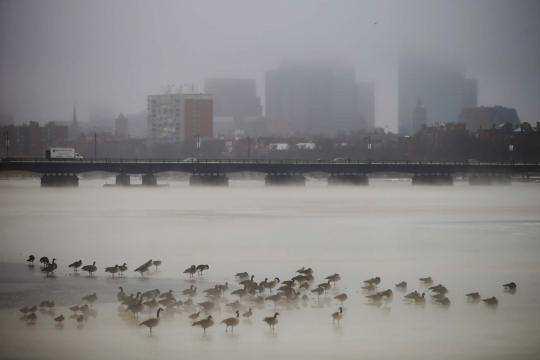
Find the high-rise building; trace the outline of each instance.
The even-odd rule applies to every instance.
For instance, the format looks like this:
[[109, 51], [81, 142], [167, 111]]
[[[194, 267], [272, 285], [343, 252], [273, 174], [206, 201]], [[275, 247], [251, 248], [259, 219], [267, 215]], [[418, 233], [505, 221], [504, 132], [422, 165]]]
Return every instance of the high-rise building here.
[[374, 86], [373, 82], [368, 82], [362, 81], [357, 83], [358, 99], [358, 111], [362, 121], [368, 129], [373, 129], [375, 126], [375, 101]]
[[186, 94], [183, 96], [184, 106], [183, 110], [184, 114], [184, 140], [191, 141], [199, 141], [200, 138], [213, 138], [213, 100], [212, 95], [204, 94]]
[[463, 107], [476, 106], [477, 96], [477, 86], [475, 80], [466, 78], [463, 71], [459, 66], [447, 61], [437, 61], [430, 59], [421, 59], [414, 57], [400, 58], [398, 77], [398, 122], [400, 134], [410, 135], [415, 131], [412, 117], [417, 100], [420, 98], [428, 113], [427, 124], [457, 122]]
[[350, 67], [322, 64], [285, 64], [266, 73], [265, 111], [274, 132], [281, 133], [320, 134], [334, 134], [338, 132], [359, 130], [365, 126], [358, 114], [357, 102], [358, 100], [354, 69]]
[[491, 129], [491, 128], [509, 123], [513, 126], [516, 126], [520, 124], [520, 120], [516, 110], [513, 108], [509, 108], [501, 106], [486, 107], [482, 106], [480, 107], [471, 107], [463, 109], [463, 110], [460, 116], [460, 121], [464, 123], [467, 129], [471, 131], [476, 131], [482, 129]]
[[193, 139], [197, 136], [202, 137], [213, 137], [213, 103], [212, 96], [207, 94], [189, 94], [175, 93], [171, 94], [152, 95], [148, 96], [148, 119], [147, 117], [149, 137], [153, 142], [162, 143], [173, 143]]
[[211, 79], [206, 79], [204, 85], [205, 93], [213, 96], [214, 117], [232, 117], [236, 123], [240, 123], [248, 117], [260, 116], [262, 112], [260, 98], [257, 97], [256, 84], [254, 79], [213, 78]]
[[427, 125], [427, 113], [426, 109], [423, 105], [421, 99], [417, 99], [417, 104], [414, 109], [412, 115], [413, 133], [415, 133], [419, 131], [423, 126]]
[[129, 138], [129, 132], [128, 119], [125, 115], [121, 114], [120, 113], [116, 119], [115, 119], [114, 123], [115, 137], [118, 139], [125, 139]]

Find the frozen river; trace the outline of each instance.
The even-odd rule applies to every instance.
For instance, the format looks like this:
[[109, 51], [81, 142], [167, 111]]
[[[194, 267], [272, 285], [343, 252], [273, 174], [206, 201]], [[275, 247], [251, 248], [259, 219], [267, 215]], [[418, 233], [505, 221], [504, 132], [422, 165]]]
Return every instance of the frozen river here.
[[[283, 358], [296, 359], [376, 359], [387, 358], [416, 359], [531, 359], [540, 357], [540, 184], [519, 183], [504, 187], [473, 187], [461, 182], [451, 187], [414, 187], [405, 181], [374, 180], [369, 187], [329, 188], [323, 183], [311, 182], [304, 188], [266, 188], [258, 181], [233, 181], [230, 188], [189, 188], [185, 183], [171, 182], [169, 188], [104, 188], [102, 180], [82, 181], [77, 189], [42, 189], [35, 180], [2, 180], [0, 190], [0, 358], [69, 359], [77, 358], [144, 359], [150, 358], [221, 359]], [[186, 313], [163, 319], [150, 338], [146, 330], [121, 319], [117, 313], [116, 294], [118, 285], [130, 292], [155, 288], [178, 291], [189, 286], [181, 272], [191, 264], [208, 263], [211, 271], [196, 283], [200, 290], [223, 281], [234, 282], [233, 275], [244, 270], [254, 274], [259, 281], [267, 277], [291, 278], [298, 267], [309, 266], [315, 270], [316, 285], [331, 273], [341, 273], [342, 280], [332, 289], [324, 306], [318, 306], [314, 297], [298, 309], [280, 309], [280, 321], [273, 336], [261, 319], [274, 311], [271, 305], [256, 310], [252, 323], [241, 323], [232, 334], [225, 334], [224, 325], [213, 326], [204, 337], [199, 329], [190, 326]], [[382, 278], [380, 289], [392, 288], [400, 280], [408, 281], [410, 290], [424, 291], [417, 278], [429, 275], [449, 288], [450, 308], [444, 309], [428, 301], [424, 307], [404, 304], [401, 293], [395, 293], [393, 301], [380, 308], [367, 305], [364, 294], [359, 291], [362, 280], [378, 275]], [[51, 316], [39, 314], [35, 326], [20, 321], [16, 308], [49, 299], [57, 301], [56, 313], [70, 314], [66, 307], [78, 303], [82, 296], [92, 292], [98, 293], [97, 317], [89, 319], [82, 329], [77, 329], [73, 320], [68, 320], [62, 330], [55, 328]], [[151, 258], [164, 261], [159, 271], [142, 280], [130, 270], [125, 279], [109, 279], [102, 268], [126, 261], [131, 269]], [[56, 259], [59, 266], [56, 278], [45, 279], [37, 268], [31, 272], [23, 263], [30, 253]], [[96, 279], [71, 275], [66, 265], [80, 258], [99, 267]], [[466, 303], [464, 293], [478, 291], [485, 297], [496, 296], [500, 302], [496, 309]], [[331, 297], [340, 291], [348, 294], [342, 326], [333, 326], [330, 315], [339, 306]], [[519, 283], [516, 294], [503, 293], [501, 284], [512, 281]], [[230, 316], [224, 309], [215, 315], [217, 320]]]

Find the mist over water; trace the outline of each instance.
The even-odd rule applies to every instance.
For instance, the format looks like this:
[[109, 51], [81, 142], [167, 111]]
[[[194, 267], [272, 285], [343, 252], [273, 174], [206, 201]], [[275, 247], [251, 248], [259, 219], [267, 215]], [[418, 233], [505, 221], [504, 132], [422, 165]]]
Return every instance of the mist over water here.
[[[103, 188], [103, 180], [82, 180], [78, 189], [41, 189], [37, 180], [0, 181], [0, 339], [0, 358], [85, 358], [189, 358], [214, 359], [291, 358], [320, 359], [332, 358], [477, 359], [539, 358], [540, 350], [540, 240], [540, 185], [520, 182], [506, 187], [475, 187], [458, 182], [452, 187], [412, 187], [408, 181], [373, 180], [369, 187], [333, 188], [312, 180], [305, 188], [268, 188], [258, 181], [232, 181], [229, 188], [193, 188], [182, 182], [171, 182], [168, 188]], [[116, 286], [123, 286], [127, 293], [156, 288], [178, 292], [190, 286], [181, 272], [192, 263], [210, 263], [210, 271], [196, 284], [201, 290], [223, 281], [234, 282], [233, 274], [243, 271], [253, 272], [259, 281], [267, 277], [290, 278], [298, 267], [309, 266], [315, 270], [315, 285], [332, 273], [341, 273], [341, 280], [319, 307], [313, 298], [307, 307], [293, 310], [280, 309], [281, 317], [273, 336], [261, 319], [273, 313], [272, 305], [256, 310], [252, 324], [241, 322], [232, 335], [225, 333], [224, 325], [214, 325], [204, 337], [200, 329], [191, 327], [185, 314], [163, 319], [153, 333], [122, 320], [116, 312]], [[364, 294], [359, 291], [362, 280], [379, 275], [382, 279], [379, 289], [385, 290], [403, 279], [409, 283], [408, 291], [424, 291], [417, 278], [431, 275], [435, 282], [447, 285], [452, 306], [445, 310], [428, 301], [424, 307], [404, 304], [401, 293], [395, 292], [393, 301], [380, 308], [367, 305]], [[83, 294], [98, 293], [97, 317], [90, 319], [81, 330], [69, 319], [62, 330], [55, 328], [51, 317], [39, 314], [36, 325], [30, 326], [18, 320], [17, 308], [49, 299], [57, 301], [56, 313], [70, 314], [66, 307], [78, 303]], [[57, 278], [44, 279], [38, 268], [30, 272], [23, 261], [31, 253], [58, 259]], [[71, 275], [66, 265], [80, 258], [87, 264], [95, 260], [99, 269], [96, 279]], [[150, 258], [163, 260], [163, 265], [145, 281], [131, 270]], [[497, 296], [500, 305], [492, 310], [481, 304], [467, 304], [463, 294], [478, 290], [483, 298]], [[333, 325], [329, 315], [339, 307], [332, 296], [346, 291], [345, 317], [340, 327]], [[130, 268], [125, 279], [109, 279], [102, 268], [126, 261]], [[514, 281], [519, 285], [516, 294], [503, 293], [501, 284]], [[218, 321], [231, 315], [224, 309], [215, 316]]]

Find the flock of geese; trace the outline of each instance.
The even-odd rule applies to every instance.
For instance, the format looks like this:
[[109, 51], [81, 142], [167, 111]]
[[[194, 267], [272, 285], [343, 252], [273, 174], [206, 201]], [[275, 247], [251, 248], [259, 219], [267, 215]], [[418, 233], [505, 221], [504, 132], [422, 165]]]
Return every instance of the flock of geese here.
[[[332, 305], [333, 301], [338, 309], [329, 316], [337, 327], [345, 317], [344, 304], [350, 297], [347, 293], [338, 291], [336, 284], [341, 280], [341, 275], [337, 273], [326, 276], [323, 282], [316, 284], [313, 268], [302, 267], [289, 279], [283, 281], [276, 277], [259, 281], [247, 272], [241, 272], [234, 275], [235, 280], [234, 284], [220, 283], [202, 290], [196, 286], [195, 276], [201, 276], [211, 268], [208, 264], [190, 265], [183, 271], [192, 285], [176, 293], [172, 290], [161, 292], [158, 288], [129, 294], [120, 286], [116, 297], [119, 304], [118, 313], [121, 319], [149, 329], [149, 334], [160, 324], [161, 315], [169, 317], [178, 314], [185, 314], [192, 326], [201, 328], [203, 333], [216, 324], [215, 317], [221, 315], [224, 311], [233, 315], [222, 319], [219, 323], [225, 325], [225, 332], [233, 332], [242, 320], [251, 322], [256, 311], [267, 311], [269, 307], [273, 313], [261, 319], [274, 334], [280, 315], [279, 310], [290, 310], [310, 306]], [[388, 304], [393, 301], [394, 293], [401, 293], [403, 301], [408, 304], [421, 306], [426, 304], [427, 294], [432, 304], [443, 307], [449, 307], [451, 302], [447, 295], [449, 291], [443, 284], [435, 284], [431, 276], [418, 279], [421, 291], [407, 292], [408, 284], [405, 280], [395, 284], [393, 289], [380, 289], [381, 278], [377, 276], [363, 281], [360, 290], [366, 300], [366, 304], [376, 306], [386, 311], [390, 310]], [[56, 314], [54, 300], [44, 300], [39, 305], [25, 306], [18, 310], [23, 314], [21, 320], [30, 325], [35, 324], [37, 319], [36, 311], [52, 316], [57, 327], [61, 329], [67, 318], [75, 320], [78, 328], [82, 328], [88, 319], [98, 315], [93, 305], [98, 299], [96, 292], [82, 297], [80, 303], [69, 307], [71, 314], [67, 316]], [[495, 308], [498, 304], [498, 299], [494, 296], [483, 298], [477, 291], [465, 294], [466, 301], [470, 303], [483, 303], [487, 306]], [[58, 266], [55, 259], [50, 262], [46, 256], [39, 259], [41, 270], [47, 278], [53, 275]], [[84, 265], [82, 261], [78, 260], [67, 266], [75, 272], [80, 268], [92, 277], [97, 270], [96, 263]], [[149, 260], [133, 270], [142, 276], [153, 267], [156, 269], [163, 263], [159, 260]], [[115, 276], [122, 276], [127, 269], [127, 263], [104, 268], [105, 272]], [[502, 284], [504, 292], [515, 293], [517, 289], [516, 282]], [[30, 255], [27, 260], [29, 266], [34, 267], [35, 255]], [[331, 289], [334, 296], [327, 296]], [[148, 316], [142, 322], [140, 316]]]

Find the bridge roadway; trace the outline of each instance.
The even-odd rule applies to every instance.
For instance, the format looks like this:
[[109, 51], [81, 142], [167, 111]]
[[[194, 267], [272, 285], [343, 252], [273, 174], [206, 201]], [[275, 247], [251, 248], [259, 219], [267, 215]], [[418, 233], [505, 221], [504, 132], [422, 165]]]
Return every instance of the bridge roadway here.
[[424, 162], [400, 161], [337, 161], [277, 160], [240, 159], [222, 160], [196, 160], [192, 161], [176, 160], [120, 159], [53, 160], [39, 159], [20, 159], [3, 159], [0, 163], [0, 171], [27, 171], [40, 174], [78, 174], [86, 172], [99, 171], [115, 173], [136, 174], [153, 174], [172, 171], [196, 174], [224, 174], [236, 172], [258, 172], [268, 174], [304, 174], [312, 172], [321, 172], [331, 174], [362, 174], [395, 172], [400, 173], [423, 174], [524, 174], [540, 172], [540, 163], [491, 162], [487, 163], [422, 161]]

